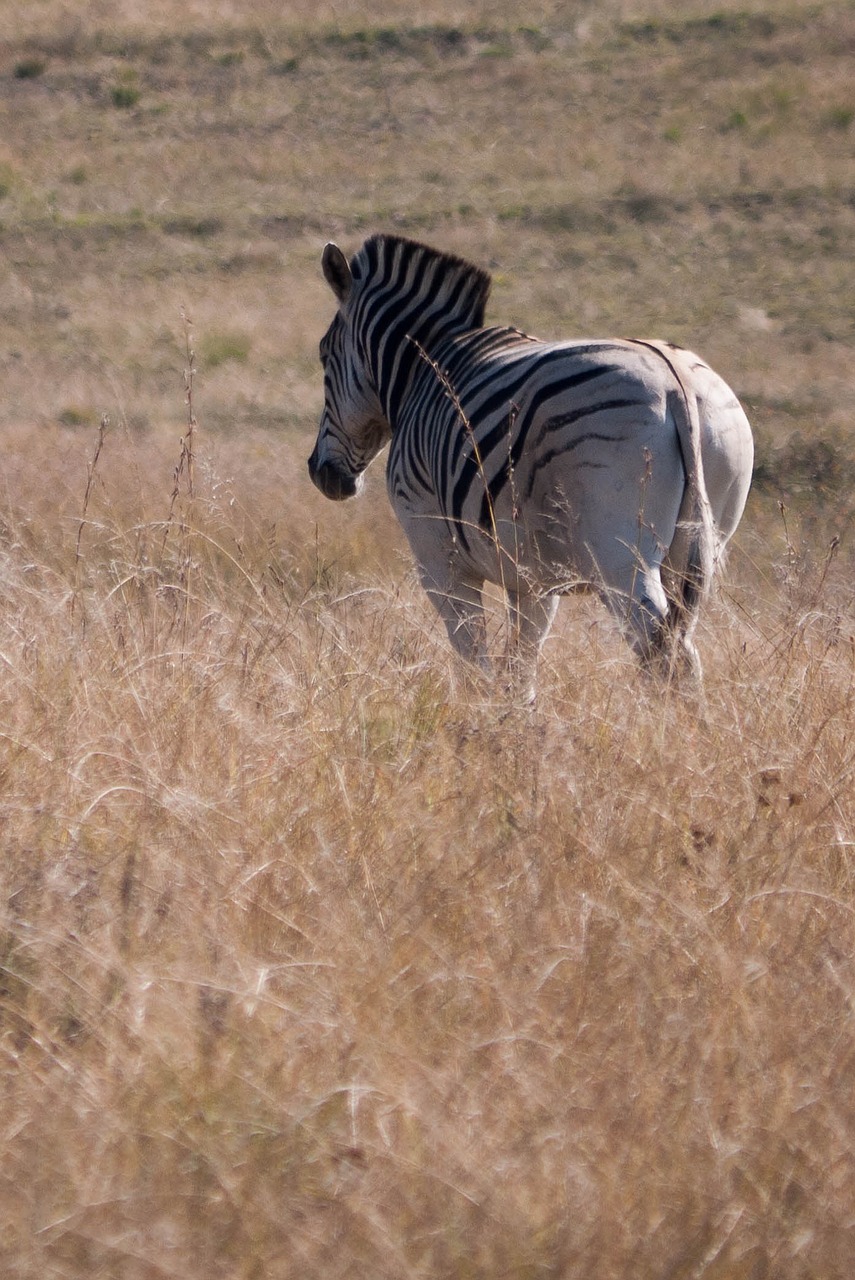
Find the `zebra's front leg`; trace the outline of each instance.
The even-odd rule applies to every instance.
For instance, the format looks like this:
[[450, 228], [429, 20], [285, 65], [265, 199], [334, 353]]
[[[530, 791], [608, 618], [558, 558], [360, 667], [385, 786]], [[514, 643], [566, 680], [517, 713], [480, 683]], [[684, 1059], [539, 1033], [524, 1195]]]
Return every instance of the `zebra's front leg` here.
[[508, 648], [508, 666], [512, 693], [526, 703], [534, 703], [536, 695], [536, 670], [539, 653], [551, 627], [558, 605], [558, 596], [508, 590], [509, 618], [510, 633]]
[[450, 642], [457, 654], [467, 662], [488, 675], [492, 670], [487, 651], [485, 619], [481, 596], [482, 583], [472, 579], [459, 580], [440, 586], [428, 574], [423, 574], [423, 584], [429, 598], [445, 623]]

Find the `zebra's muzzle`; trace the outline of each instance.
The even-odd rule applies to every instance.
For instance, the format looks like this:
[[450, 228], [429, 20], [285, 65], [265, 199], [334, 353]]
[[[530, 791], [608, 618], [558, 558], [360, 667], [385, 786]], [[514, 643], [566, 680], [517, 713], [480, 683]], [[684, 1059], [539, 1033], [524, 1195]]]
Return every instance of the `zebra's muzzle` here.
[[358, 492], [360, 477], [344, 472], [329, 462], [324, 463], [319, 466], [315, 465], [313, 456], [308, 461], [308, 467], [310, 478], [317, 488], [328, 498], [335, 501], [344, 500], [353, 496]]

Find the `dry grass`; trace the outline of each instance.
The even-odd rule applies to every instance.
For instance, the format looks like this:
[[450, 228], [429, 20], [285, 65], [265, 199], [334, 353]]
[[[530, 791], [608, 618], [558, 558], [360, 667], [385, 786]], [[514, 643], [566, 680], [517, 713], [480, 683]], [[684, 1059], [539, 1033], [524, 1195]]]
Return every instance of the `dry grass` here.
[[[851, 5], [833, 4], [601, 5], [595, 15], [540, 3], [523, 34], [511, 6], [483, 3], [474, 16], [437, 1], [416, 22], [406, 5], [293, 6], [287, 24], [267, 5], [94, 5], [85, 24], [71, 6], [48, 0], [1, 20], [6, 49], [0, 92], [13, 107], [0, 149], [4, 370], [0, 504], [0, 1272], [11, 1277], [88, 1279], [590, 1277], [625, 1280], [848, 1280], [855, 1251], [855, 882], [855, 626], [851, 547], [851, 89], [840, 71], [853, 34]], [[527, 715], [459, 679], [373, 474], [364, 501], [335, 508], [312, 491], [304, 474], [320, 392], [315, 346], [331, 311], [316, 266], [328, 226], [347, 246], [382, 225], [402, 226], [495, 266], [494, 315], [548, 333], [635, 331], [693, 340], [747, 397], [760, 430], [762, 471], [728, 573], [699, 630], [707, 685], [700, 705], [644, 681], [603, 613], [589, 601], [566, 601], [545, 652], [538, 709]], [[198, 354], [193, 406], [184, 403], [182, 303], [190, 309]], [[140, 100], [118, 107], [110, 91], [130, 69]], [[194, 409], [193, 496], [180, 438]]]
[[[602, 613], [572, 604], [547, 649], [540, 708], [530, 716], [453, 689], [443, 641], [409, 577], [385, 568], [363, 503], [354, 535], [374, 548], [372, 572], [336, 563], [329, 541], [275, 537], [264, 509], [298, 461], [287, 448], [262, 481], [248, 443], [231, 449], [229, 478], [198, 466], [195, 501], [181, 491], [168, 533], [169, 492], [122, 494], [123, 474], [169, 474], [168, 440], [142, 449], [116, 431], [104, 443], [75, 568], [72, 508], [33, 524], [7, 510], [2, 585], [4, 890], [2, 928], [3, 1246], [18, 1276], [118, 1276], [845, 1276], [852, 1249], [853, 1037], [853, 634], [835, 564], [820, 588], [781, 540], [769, 570], [783, 576], [777, 600], [748, 623], [749, 575], [714, 606], [702, 639], [708, 674], [703, 712], [642, 682]], [[63, 487], [54, 447], [34, 461], [53, 494]], [[312, 508], [300, 496], [290, 518], [309, 528]]]

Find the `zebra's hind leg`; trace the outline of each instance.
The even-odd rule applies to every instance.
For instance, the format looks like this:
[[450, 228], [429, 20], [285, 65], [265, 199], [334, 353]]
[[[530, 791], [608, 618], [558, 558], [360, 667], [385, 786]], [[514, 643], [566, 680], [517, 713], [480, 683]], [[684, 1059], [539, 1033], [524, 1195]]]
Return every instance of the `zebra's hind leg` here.
[[508, 649], [508, 668], [511, 693], [525, 703], [533, 705], [536, 695], [536, 670], [539, 653], [553, 622], [558, 605], [558, 596], [515, 591], [508, 589], [508, 595], [510, 635]]
[[687, 624], [684, 619], [678, 622], [675, 618], [669, 618], [669, 639], [667, 649], [667, 667], [666, 674], [672, 675], [681, 680], [700, 685], [703, 675], [700, 657], [692, 636], [696, 615]]
[[646, 592], [636, 606], [642, 618], [641, 627], [644, 636], [634, 645], [645, 669], [653, 675], [668, 681], [674, 680], [685, 686], [700, 685], [702, 678], [701, 662], [691, 634], [697, 617], [696, 611], [690, 615], [684, 610], [675, 609], [672, 601], [668, 599], [665, 611], [661, 613], [661, 602], [657, 594], [655, 603]]
[[602, 591], [606, 603], [623, 625], [629, 644], [648, 673], [667, 679], [689, 677], [694, 683], [701, 679], [700, 661], [692, 639], [691, 632], [694, 620], [675, 610], [663, 587], [658, 569], [635, 570], [628, 590], [620, 592], [611, 587]]
[[422, 581], [428, 596], [445, 624], [450, 642], [457, 654], [470, 664], [486, 674], [491, 673], [491, 665], [487, 652], [485, 619], [481, 596], [481, 583], [470, 579], [460, 580], [441, 587], [433, 577], [423, 572]]
[[667, 561], [663, 566], [663, 578], [668, 600], [668, 627], [671, 647], [673, 651], [672, 666], [678, 675], [687, 675], [699, 683], [702, 677], [702, 667], [693, 636], [706, 586], [698, 562], [690, 556], [682, 572], [676, 572]]

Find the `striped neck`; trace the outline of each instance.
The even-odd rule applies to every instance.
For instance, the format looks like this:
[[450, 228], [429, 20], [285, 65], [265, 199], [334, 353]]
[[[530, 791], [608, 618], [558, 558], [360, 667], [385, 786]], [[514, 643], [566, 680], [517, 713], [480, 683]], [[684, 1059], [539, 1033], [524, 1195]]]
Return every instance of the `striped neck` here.
[[352, 261], [353, 291], [348, 303], [348, 318], [390, 426], [394, 429], [396, 417], [419, 362], [432, 354], [441, 343], [458, 334], [482, 327], [491, 281], [488, 273], [464, 260], [401, 237], [377, 235], [368, 240]]

